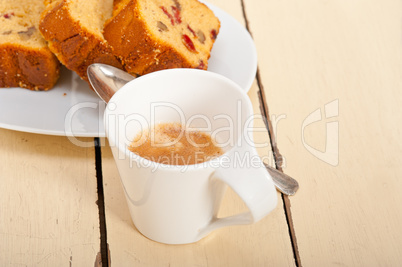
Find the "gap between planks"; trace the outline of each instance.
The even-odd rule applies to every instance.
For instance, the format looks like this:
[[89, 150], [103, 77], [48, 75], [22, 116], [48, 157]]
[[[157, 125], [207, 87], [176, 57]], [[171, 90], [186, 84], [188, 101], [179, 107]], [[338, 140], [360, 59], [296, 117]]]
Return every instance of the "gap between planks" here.
[[[263, 88], [260, 77], [259, 71], [257, 68], [257, 82], [259, 90], [260, 107], [262, 114], [265, 118], [265, 124], [268, 131], [269, 136], [275, 164], [275, 168], [283, 173], [282, 164], [282, 157], [276, 144], [276, 140], [274, 134], [272, 124], [269, 116], [269, 112]], [[291, 211], [291, 204], [288, 196], [282, 193], [281, 192], [281, 196], [283, 203], [284, 210], [289, 232], [290, 237], [292, 245], [292, 249], [295, 260], [295, 265], [298, 267], [302, 266], [298, 249], [296, 234], [294, 228], [292, 216]]]
[[[269, 111], [260, 74], [258, 67], [256, 77], [258, 87], [258, 91], [260, 103], [260, 109], [262, 114], [265, 119], [265, 123], [268, 133], [275, 163], [275, 168], [283, 173], [282, 166], [282, 156], [279, 151], [274, 134], [272, 125], [271, 120], [269, 115]], [[281, 193], [282, 200], [289, 232], [290, 237], [292, 245], [293, 254], [295, 259], [295, 265], [298, 267], [302, 266], [296, 238], [291, 211], [291, 204], [288, 196]], [[251, 36], [253, 36], [249, 26], [249, 22], [247, 16], [245, 8], [244, 0], [240, 0], [244, 19], [246, 28], [249, 32]]]
[[97, 202], [99, 215], [100, 241], [100, 255], [99, 252], [95, 260], [95, 267], [110, 267], [110, 253], [108, 248], [107, 237], [106, 219], [105, 210], [104, 191], [103, 186], [102, 163], [101, 146], [99, 137], [94, 138], [95, 154], [95, 163], [97, 183], [97, 192], [98, 198]]

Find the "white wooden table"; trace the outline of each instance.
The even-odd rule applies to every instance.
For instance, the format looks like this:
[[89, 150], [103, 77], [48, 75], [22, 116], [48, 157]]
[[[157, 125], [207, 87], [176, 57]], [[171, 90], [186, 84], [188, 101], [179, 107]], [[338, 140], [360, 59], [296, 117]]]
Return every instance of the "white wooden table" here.
[[[86, 138], [87, 143], [94, 141], [94, 146], [87, 148], [77, 147], [65, 137], [46, 136], [0, 129], [0, 266], [135, 266], [400, 266], [402, 259], [402, 60], [402, 2], [397, 0], [307, 1], [209, 0], [247, 26], [255, 41], [258, 52], [258, 75], [249, 93], [254, 106], [254, 113], [268, 117], [269, 126], [260, 119], [256, 126], [267, 130], [255, 133], [255, 140], [271, 144], [259, 149], [260, 156], [269, 159], [267, 163], [296, 178], [301, 187], [295, 196], [289, 197], [278, 194], [279, 206], [268, 216], [256, 224], [248, 226], [235, 226], [219, 230], [196, 244], [168, 246], [151, 241], [141, 235], [132, 224], [115, 165], [106, 140]], [[226, 216], [246, 208], [234, 193], [229, 191], [225, 197], [221, 213]]]

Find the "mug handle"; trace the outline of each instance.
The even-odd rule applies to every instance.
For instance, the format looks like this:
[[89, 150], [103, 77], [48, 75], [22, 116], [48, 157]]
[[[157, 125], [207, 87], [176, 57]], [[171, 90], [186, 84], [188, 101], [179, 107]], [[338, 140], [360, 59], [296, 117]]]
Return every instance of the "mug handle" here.
[[[245, 142], [242, 146], [237, 149], [233, 149], [228, 155], [231, 163], [229, 168], [221, 167], [216, 170], [212, 176], [212, 180], [220, 180], [226, 184], [241, 198], [248, 208], [247, 212], [242, 213], [228, 217], [218, 218], [215, 215], [210, 222], [199, 234], [200, 239], [216, 229], [228, 226], [237, 225], [251, 224], [256, 222], [263, 218], [275, 208], [277, 204], [277, 194], [273, 183], [272, 178], [266, 169], [255, 148], [249, 145]], [[243, 156], [246, 157], [248, 153], [250, 156], [249, 160], [244, 160], [240, 157], [239, 162], [236, 162], [236, 157]], [[252, 162], [254, 166], [249, 166]], [[240, 164], [245, 166], [236, 166]]]

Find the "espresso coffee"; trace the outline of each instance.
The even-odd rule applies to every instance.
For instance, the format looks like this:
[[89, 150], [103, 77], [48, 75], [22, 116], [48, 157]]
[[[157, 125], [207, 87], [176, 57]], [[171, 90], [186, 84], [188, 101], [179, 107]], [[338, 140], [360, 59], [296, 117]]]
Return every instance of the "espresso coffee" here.
[[217, 146], [211, 135], [200, 131], [186, 129], [181, 123], [161, 123], [139, 133], [134, 139], [130, 145], [129, 150], [146, 159], [163, 164], [174, 165], [189, 165], [198, 164], [212, 159], [218, 157], [225, 152]]

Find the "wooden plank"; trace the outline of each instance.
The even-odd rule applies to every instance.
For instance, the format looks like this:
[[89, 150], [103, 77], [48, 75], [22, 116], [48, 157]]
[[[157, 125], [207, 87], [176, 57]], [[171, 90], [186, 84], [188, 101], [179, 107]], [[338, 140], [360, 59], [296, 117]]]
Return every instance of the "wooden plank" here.
[[[105, 196], [107, 239], [109, 246], [112, 266], [219, 266], [295, 266], [288, 229], [280, 195], [278, 193], [278, 207], [268, 216], [256, 224], [248, 226], [236, 226], [218, 230], [199, 242], [187, 245], [165, 245], [154, 242], [144, 237], [137, 231], [132, 223], [115, 164], [110, 149], [106, 144], [102, 149], [102, 162]], [[264, 158], [268, 164], [272, 164], [273, 160], [269, 137], [262, 119], [256, 119], [255, 128], [266, 130], [255, 132], [254, 137], [256, 142], [268, 144], [264, 147], [258, 148], [260, 156]], [[223, 201], [220, 216], [224, 216], [245, 210], [245, 206], [241, 201], [232, 191], [228, 190]], [[240, 1], [235, 2], [226, 0], [224, 1], [209, 1], [227, 12], [243, 23], [243, 17]], [[258, 94], [259, 87], [254, 83], [249, 93], [251, 99], [253, 103], [255, 114], [260, 114]]]
[[269, 1], [247, 0], [245, 6], [259, 53], [261, 78], [271, 116], [284, 117], [277, 125], [276, 136], [279, 149], [284, 158], [284, 172], [299, 179], [301, 189], [295, 196], [290, 198], [291, 210], [302, 264], [306, 266], [325, 266], [332, 265], [355, 266], [399, 266], [401, 261], [402, 235], [402, 208], [401, 181], [402, 165], [402, 114], [401, 110], [402, 96], [402, 56], [401, 33], [402, 5], [401, 1], [305, 1]]
[[[96, 205], [97, 196], [94, 148], [82, 148], [72, 144], [67, 138], [32, 134], [0, 129], [0, 266], [93, 266], [96, 256], [100, 249], [98, 209]], [[93, 139], [86, 138], [80, 141], [93, 143]]]

